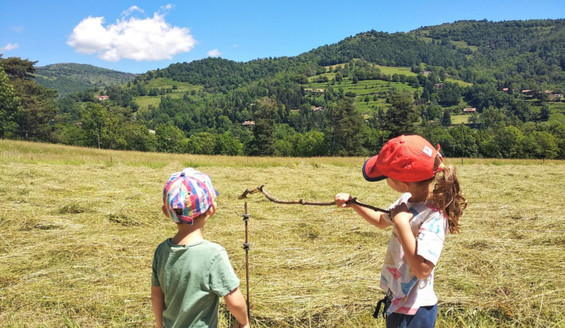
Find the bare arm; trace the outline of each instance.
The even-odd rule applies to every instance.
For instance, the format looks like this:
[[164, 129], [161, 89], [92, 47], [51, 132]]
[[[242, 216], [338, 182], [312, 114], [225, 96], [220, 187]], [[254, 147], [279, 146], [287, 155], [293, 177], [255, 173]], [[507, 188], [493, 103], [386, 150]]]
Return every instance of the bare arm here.
[[421, 256], [417, 254], [417, 242], [409, 223], [413, 216], [413, 214], [407, 209], [406, 204], [403, 203], [396, 207], [390, 212], [397, 231], [399, 240], [402, 246], [406, 260], [411, 270], [419, 279], [423, 279], [429, 276], [434, 267], [433, 263], [425, 259]]
[[366, 220], [366, 221], [375, 226], [382, 229], [388, 227], [389, 225], [384, 218], [387, 214], [383, 212], [375, 211], [371, 209], [364, 207], [358, 205], [354, 203], [348, 204], [347, 202], [352, 199], [350, 195], [345, 193], [340, 193], [335, 196], [334, 201], [338, 207], [351, 207], [355, 212]]
[[156, 328], [162, 328], [163, 324], [163, 311], [165, 306], [164, 301], [164, 295], [160, 286], [151, 286], [151, 299], [153, 311], [155, 316], [156, 324]]
[[229, 310], [234, 316], [238, 322], [240, 328], [249, 328], [249, 319], [247, 315], [247, 307], [246, 302], [239, 288], [239, 287], [223, 297]]

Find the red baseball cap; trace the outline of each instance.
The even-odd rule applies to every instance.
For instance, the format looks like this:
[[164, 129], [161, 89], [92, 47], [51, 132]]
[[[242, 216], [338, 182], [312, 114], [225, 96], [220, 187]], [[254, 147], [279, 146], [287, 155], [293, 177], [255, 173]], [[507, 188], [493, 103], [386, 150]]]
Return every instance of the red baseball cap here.
[[436, 155], [442, 156], [439, 153], [439, 144], [437, 149], [432, 146], [427, 140], [418, 135], [402, 135], [388, 141], [382, 148], [379, 154], [372, 157], [363, 164], [363, 175], [366, 180], [371, 181], [378, 181], [389, 178], [404, 182], [414, 182], [423, 181], [431, 178], [438, 172], [443, 170], [443, 165], [434, 168]]

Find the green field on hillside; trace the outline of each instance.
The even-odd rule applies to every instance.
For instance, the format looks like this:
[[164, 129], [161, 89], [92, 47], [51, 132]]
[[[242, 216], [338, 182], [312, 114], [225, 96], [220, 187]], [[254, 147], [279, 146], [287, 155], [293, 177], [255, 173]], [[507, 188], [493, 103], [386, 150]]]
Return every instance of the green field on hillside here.
[[[382, 108], [386, 110], [390, 105], [386, 103], [386, 96], [394, 90], [401, 91], [413, 92], [417, 90], [404, 83], [398, 82], [391, 82], [379, 80], [368, 80], [358, 81], [355, 85], [350, 78], [344, 78], [342, 82], [333, 84], [330, 85], [334, 90], [338, 90], [342, 89], [344, 93], [352, 92], [356, 94], [355, 102], [358, 112], [366, 114], [371, 113], [378, 108]], [[304, 88], [321, 89], [325, 90], [328, 86], [327, 82], [325, 83], [310, 83]], [[324, 97], [321, 93], [317, 96]], [[334, 73], [326, 73], [330, 75]], [[369, 101], [365, 101], [367, 97]], [[377, 99], [375, 100], [375, 95]]]
[[[194, 92], [200, 91], [202, 88], [202, 86], [196, 86], [185, 82], [181, 82], [175, 81], [169, 78], [158, 78], [148, 81], [150, 82], [143, 85], [148, 90], [153, 88], [162, 89], [172, 89], [170, 93], [167, 93], [163, 96], [168, 96], [172, 98], [180, 98], [187, 94]], [[142, 109], [147, 109], [151, 105], [155, 107], [158, 107], [160, 103], [162, 95], [157, 96], [139, 96], [134, 98], [135, 103]]]
[[[0, 140], [0, 322], [5, 327], [154, 327], [149, 291], [153, 250], [159, 243], [173, 234], [175, 226], [161, 214], [162, 186], [171, 173], [191, 165], [209, 174], [219, 192], [217, 213], [207, 224], [205, 237], [225, 247], [246, 291], [243, 218], [244, 201], [237, 198], [244, 190], [262, 185], [274, 197], [285, 200], [331, 201], [337, 192], [347, 192], [364, 202], [384, 208], [399, 196], [383, 183], [365, 182], [359, 171], [365, 158], [272, 158], [213, 156], [127, 152], [79, 148], [57, 145]], [[439, 298], [438, 327], [563, 327], [565, 323], [563, 273], [565, 269], [565, 207], [560, 196], [565, 182], [565, 162], [552, 160], [446, 159], [457, 166], [461, 184], [469, 203], [460, 234], [448, 236], [442, 256], [436, 269], [435, 288]], [[374, 307], [382, 295], [377, 283], [391, 230], [378, 230], [346, 208], [275, 204], [258, 194], [248, 196], [250, 281], [251, 327], [384, 327], [384, 321], [371, 318]], [[222, 304], [220, 327], [228, 327], [227, 311]]]
[[470, 123], [469, 122], [470, 115], [466, 114], [461, 114], [459, 115], [451, 115], [451, 121], [453, 125], [464, 124]]
[[[351, 92], [356, 94], [356, 107], [362, 114], [372, 114], [377, 108], [382, 108], [386, 111], [390, 106], [386, 101], [387, 94], [396, 91], [404, 91], [413, 93], [417, 91], [421, 93], [422, 88], [416, 89], [404, 82], [397, 82], [378, 80], [368, 80], [358, 81], [355, 85], [351, 78], [346, 77], [340, 82], [332, 82], [335, 78], [336, 73], [332, 72], [328, 72], [314, 76], [308, 77], [309, 83], [303, 86], [308, 89], [327, 89], [329, 84], [335, 90], [342, 90], [346, 93]], [[411, 72], [410, 67], [399, 67], [385, 66], [373, 64], [372, 66], [379, 68], [381, 72], [388, 75], [401, 74], [407, 76], [415, 76], [418, 74]], [[447, 77], [446, 82], [457, 83], [465, 88], [472, 84], [470, 83]], [[326, 77], [330, 82], [316, 82], [322, 77]], [[338, 66], [342, 67], [345, 65], [339, 65], [327, 66], [326, 69], [334, 69]], [[323, 93], [319, 93], [317, 97], [323, 97]]]
[[[394, 91], [405, 91], [413, 93], [417, 90], [406, 83], [378, 80], [364, 80], [354, 84], [351, 78], [344, 78], [342, 82], [335, 83], [329, 82], [314, 82], [321, 77], [327, 77], [329, 81], [335, 80], [335, 73], [329, 72], [309, 77], [309, 83], [303, 86], [307, 89], [327, 89], [329, 84], [336, 90], [342, 89], [344, 93], [352, 92], [356, 94], [356, 106], [360, 113], [367, 114], [372, 114], [377, 108], [383, 108], [385, 111], [390, 105], [386, 103], [386, 95]], [[187, 94], [202, 90], [202, 86], [196, 86], [188, 83], [175, 81], [169, 78], [157, 78], [148, 81], [150, 82], [143, 85], [147, 91], [153, 88], [162, 89], [172, 89], [171, 92], [157, 96], [140, 96], [133, 98], [142, 111], [147, 110], [149, 106], [158, 107], [162, 96], [168, 96], [172, 98], [180, 98]], [[372, 65], [381, 69], [381, 72], [389, 75], [398, 74], [402, 74], [408, 76], [415, 76], [416, 74], [410, 71], [410, 67], [394, 67], [378, 65]], [[471, 84], [458, 80], [448, 78], [446, 81], [457, 83], [463, 86], [468, 86]], [[323, 97], [323, 93], [319, 93], [317, 97]], [[334, 68], [341, 65], [335, 65], [331, 68]]]
[[[376, 67], [380, 69], [381, 73], [387, 74], [388, 75], [399, 74], [403, 74], [407, 76], [415, 76], [418, 74], [411, 72], [411, 71], [410, 67], [402, 67], [386, 66], [375, 64], [371, 64], [372, 67]], [[330, 69], [328, 68], [334, 69], [337, 67], [343, 67], [346, 65], [344, 64], [336, 64], [338, 65], [326, 66], [326, 69]]]
[[549, 119], [549, 121], [556, 121], [560, 122], [565, 123], [565, 102], [554, 102], [547, 105], [549, 106], [551, 113]]

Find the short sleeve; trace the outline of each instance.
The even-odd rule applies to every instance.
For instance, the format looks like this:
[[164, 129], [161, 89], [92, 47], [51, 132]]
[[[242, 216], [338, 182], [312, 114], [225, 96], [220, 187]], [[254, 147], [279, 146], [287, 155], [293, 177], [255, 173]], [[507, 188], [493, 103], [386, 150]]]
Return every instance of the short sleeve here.
[[157, 265], [158, 257], [158, 253], [159, 249], [158, 247], [154, 253], [154, 254], [152, 266], [152, 273], [151, 282], [152, 286], [160, 286], [160, 284], [158, 276], [158, 268], [157, 270], [158, 263]]
[[228, 256], [226, 251], [222, 250], [217, 255], [213, 264], [211, 268], [210, 277], [210, 287], [212, 291], [220, 297], [222, 297], [228, 294], [234, 290], [239, 287], [240, 281], [236, 275], [232, 267]]
[[439, 212], [431, 218], [423, 223], [417, 236], [418, 243], [417, 254], [436, 265], [438, 261], [443, 248], [446, 233], [445, 226], [445, 218]]

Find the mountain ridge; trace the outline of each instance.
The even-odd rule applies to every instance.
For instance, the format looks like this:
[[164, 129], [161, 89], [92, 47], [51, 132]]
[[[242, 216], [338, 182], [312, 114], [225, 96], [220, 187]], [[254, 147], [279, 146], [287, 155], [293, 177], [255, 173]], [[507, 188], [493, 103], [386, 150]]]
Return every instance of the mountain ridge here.
[[120, 85], [128, 82], [134, 79], [137, 74], [122, 72], [87, 64], [71, 63], [57, 63], [48, 65], [36, 67], [34, 76], [37, 83], [51, 89], [56, 89], [61, 97], [72, 93], [107, 87], [115, 85]]
[[[510, 83], [522, 82], [529, 79], [528, 83], [561, 83], [565, 78], [565, 19], [552, 20], [516, 20], [495, 22], [484, 20], [463, 20], [431, 26], [426, 26], [407, 32], [388, 33], [371, 30], [347, 37], [338, 42], [319, 46], [296, 56], [286, 56], [255, 59], [245, 62], [239, 62], [227, 59], [209, 57], [189, 62], [176, 62], [166, 67], [137, 74], [119, 72], [86, 64], [59, 63], [36, 68], [36, 81], [41, 85], [58, 90], [60, 95], [130, 82], [138, 75], [146, 79], [165, 76], [178, 81], [214, 87], [225, 91], [245, 83], [274, 75], [282, 71], [289, 70], [310, 76], [321, 67], [345, 63], [355, 59], [362, 59], [374, 64], [386, 66], [415, 67], [423, 65], [438, 66], [460, 75], [461, 80], [472, 83], [480, 74]], [[210, 83], [211, 78], [218, 80]]]

